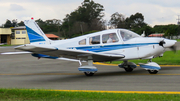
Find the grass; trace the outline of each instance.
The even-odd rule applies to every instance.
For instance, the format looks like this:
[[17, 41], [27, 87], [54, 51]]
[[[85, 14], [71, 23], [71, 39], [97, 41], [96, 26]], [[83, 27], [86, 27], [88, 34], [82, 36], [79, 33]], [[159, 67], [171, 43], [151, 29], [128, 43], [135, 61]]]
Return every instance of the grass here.
[[180, 39], [176, 39], [178, 43], [179, 41], [180, 43]]
[[[173, 51], [166, 51], [163, 56], [164, 57], [159, 57], [161, 58], [157, 57], [151, 60], [154, 62], [158, 63], [160, 65], [180, 65], [180, 50], [178, 50], [178, 52], [177, 50], [175, 54]], [[140, 63], [147, 63], [148, 60], [144, 60], [138, 59], [140, 60], [130, 60], [128, 61], [133, 62], [137, 64]], [[123, 62], [124, 61], [112, 61], [112, 64], [119, 64]], [[106, 63], [111, 63], [109, 62], [108, 62]]]
[[60, 91], [56, 91], [38, 90], [32, 90], [14, 89], [0, 89], [0, 101], [179, 101], [180, 97], [180, 95], [176, 94], [138, 94], [134, 93], [130, 94], [116, 93], [109, 93], [91, 92], [74, 92]]
[[3, 46], [13, 46], [11, 45], [3, 44], [5, 45], [0, 45], [0, 47]]

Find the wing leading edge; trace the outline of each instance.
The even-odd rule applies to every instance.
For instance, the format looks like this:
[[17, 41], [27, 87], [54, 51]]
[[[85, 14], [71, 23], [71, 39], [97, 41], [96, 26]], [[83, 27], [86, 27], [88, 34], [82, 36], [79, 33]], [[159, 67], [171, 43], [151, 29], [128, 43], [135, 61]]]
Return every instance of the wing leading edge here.
[[92, 57], [92, 58], [94, 62], [98, 62], [111, 61], [120, 59], [126, 57], [122, 54], [105, 54], [99, 53], [88, 51], [77, 50], [71, 49], [59, 49], [55, 47], [49, 45], [44, 46], [36, 45], [26, 44], [28, 45], [24, 45], [16, 47], [15, 49], [26, 51], [32, 52], [34, 54], [41, 54], [50, 56], [55, 57], [62, 57], [75, 59], [79, 59], [88, 60], [88, 57]]

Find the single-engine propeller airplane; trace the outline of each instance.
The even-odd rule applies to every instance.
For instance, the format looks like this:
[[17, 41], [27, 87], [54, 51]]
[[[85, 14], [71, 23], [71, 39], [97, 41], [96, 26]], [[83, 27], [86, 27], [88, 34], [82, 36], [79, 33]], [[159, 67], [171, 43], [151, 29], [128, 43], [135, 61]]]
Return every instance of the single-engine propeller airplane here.
[[[132, 62], [128, 62], [128, 60], [141, 59], [149, 59], [149, 62], [145, 64], [139, 64], [143, 69], [148, 70], [150, 74], [155, 74], [162, 68], [156, 63], [150, 60], [156, 57], [163, 56], [163, 52], [164, 53], [166, 48], [174, 47], [174, 46], [177, 41], [175, 40], [171, 40], [163, 38], [158, 38], [142, 37], [135, 33], [131, 31], [124, 29], [114, 29], [106, 30], [85, 35], [84, 35], [70, 39], [64, 40], [56, 40], [56, 41], [48, 39], [46, 36], [37, 24], [33, 19], [30, 20], [25, 20], [24, 23], [25, 24], [28, 35], [29, 36], [30, 44], [27, 44], [15, 47], [15, 49], [22, 50], [26, 52], [19, 52], [1, 53], [4, 54], [13, 54], [30, 53], [35, 57], [39, 58], [60, 59], [79, 61], [80, 65], [81, 66], [77, 69], [80, 71], [84, 72], [86, 76], [90, 76], [94, 75], [94, 73], [98, 71], [96, 67], [93, 64], [93, 62], [118, 61], [117, 60], [123, 61], [124, 62], [118, 65], [121, 68], [125, 69], [126, 72], [132, 72], [137, 66], [136, 64]], [[81, 62], [86, 60], [88, 65], [86, 65], [82, 66]]]

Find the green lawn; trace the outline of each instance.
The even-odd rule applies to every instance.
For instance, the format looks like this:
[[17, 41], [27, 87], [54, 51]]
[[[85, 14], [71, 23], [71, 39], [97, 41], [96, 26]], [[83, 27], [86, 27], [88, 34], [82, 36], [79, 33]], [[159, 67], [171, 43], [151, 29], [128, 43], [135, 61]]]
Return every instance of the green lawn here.
[[[180, 50], [179, 50], [175, 53], [172, 51], [166, 51], [163, 56], [163, 57], [158, 58], [160, 57], [157, 57], [151, 60], [154, 62], [158, 63], [160, 65], [180, 65]], [[133, 62], [137, 64], [140, 63], [147, 63], [148, 60], [130, 60], [130, 62]], [[118, 64], [122, 63], [122, 61], [113, 61], [112, 64]], [[107, 63], [109, 63], [108, 61]]]
[[38, 90], [31, 90], [13, 89], [0, 89], [0, 101], [179, 101], [180, 99], [180, 95], [176, 94], [136, 94], [134, 93], [130, 94], [116, 93], [109, 93], [91, 92], [74, 92], [60, 91], [56, 91]]
[[180, 43], [180, 39], [176, 39], [178, 43], [179, 41]]
[[11, 46], [13, 45], [8, 45], [4, 44], [6, 45], [0, 45], [0, 47], [3, 46]]

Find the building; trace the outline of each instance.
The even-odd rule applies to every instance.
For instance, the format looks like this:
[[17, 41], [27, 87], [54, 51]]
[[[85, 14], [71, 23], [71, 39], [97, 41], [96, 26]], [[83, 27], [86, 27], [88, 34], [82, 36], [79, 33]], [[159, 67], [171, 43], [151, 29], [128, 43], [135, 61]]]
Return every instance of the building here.
[[53, 35], [55, 34], [45, 34], [49, 39], [54, 40], [59, 40], [59, 36]]
[[162, 34], [151, 34], [147, 37], [163, 37], [164, 35], [164, 33], [160, 33]]
[[11, 43], [11, 45], [18, 45], [31, 43], [29, 41], [28, 33], [27, 35], [26, 27], [24, 26], [20, 26], [18, 27], [12, 28]]
[[[20, 27], [8, 28], [0, 28], [0, 44], [16, 45], [28, 44], [30, 43], [26, 28], [25, 26], [18, 26]], [[53, 34], [46, 34], [47, 37], [52, 40], [59, 40], [59, 36], [57, 36]]]
[[12, 31], [11, 33], [11, 28], [0, 28], [0, 44], [11, 44], [11, 35]]

